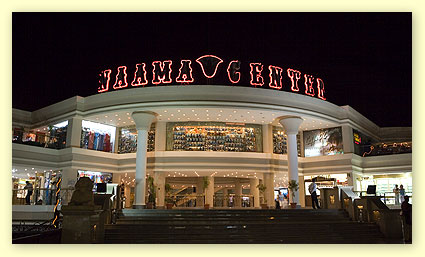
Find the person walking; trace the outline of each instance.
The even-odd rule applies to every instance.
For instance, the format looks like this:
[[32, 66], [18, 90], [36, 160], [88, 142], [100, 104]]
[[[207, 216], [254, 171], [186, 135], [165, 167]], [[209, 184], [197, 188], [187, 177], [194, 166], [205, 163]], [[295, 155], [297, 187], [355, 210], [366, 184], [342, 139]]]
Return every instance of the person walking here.
[[317, 191], [317, 186], [315, 182], [316, 182], [316, 178], [314, 178], [308, 188], [310, 194], [312, 199], [312, 208], [315, 209], [320, 209], [317, 197], [316, 189]]
[[400, 190], [399, 190], [401, 202], [402, 204], [404, 201], [405, 194], [405, 190], [403, 186], [404, 185], [400, 185]]
[[25, 197], [26, 201], [26, 205], [30, 205], [31, 196], [33, 193], [33, 188], [32, 184], [28, 181], [26, 181], [26, 187], [25, 185], [24, 189], [27, 190], [26, 199]]
[[280, 208], [283, 209], [284, 205], [284, 196], [281, 191], [279, 191], [278, 198]]
[[403, 230], [403, 234], [405, 243], [411, 243], [412, 241], [412, 206], [409, 202], [409, 196], [404, 196], [404, 200], [402, 204], [401, 205], [401, 211]]
[[395, 201], [395, 205], [400, 205], [400, 191], [397, 184], [396, 184], [394, 189], [393, 190]]

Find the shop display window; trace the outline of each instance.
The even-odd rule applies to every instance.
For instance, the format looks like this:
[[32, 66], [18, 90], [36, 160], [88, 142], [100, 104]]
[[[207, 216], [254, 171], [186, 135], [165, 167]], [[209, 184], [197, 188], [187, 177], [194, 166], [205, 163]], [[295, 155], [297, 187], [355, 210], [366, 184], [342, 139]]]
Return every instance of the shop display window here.
[[[287, 138], [283, 130], [278, 128], [279, 127], [274, 127], [273, 130], [273, 153], [278, 154], [287, 154]], [[297, 146], [298, 156], [301, 157], [301, 146], [300, 137], [301, 136], [297, 135]]]
[[[119, 132], [118, 153], [133, 153], [137, 152], [137, 135], [138, 137], [137, 131], [135, 125], [131, 126], [125, 127], [120, 128]], [[148, 152], [156, 150], [155, 149], [155, 124], [152, 124], [152, 125], [149, 132], [148, 133], [148, 143], [147, 150]]]
[[91, 179], [94, 183], [93, 192], [97, 192], [97, 184], [112, 183], [112, 178], [113, 174], [112, 173], [102, 172], [90, 171], [78, 170], [78, 176], [79, 178], [83, 177], [87, 177]]
[[169, 140], [173, 143], [171, 145], [167, 144], [167, 150], [180, 151], [221, 151], [244, 152], [257, 152], [262, 151], [262, 145], [260, 144], [261, 127], [255, 125], [216, 123], [201, 123], [195, 124], [173, 123], [168, 127], [167, 131], [170, 130], [172, 138]]
[[304, 146], [304, 150], [305, 157], [322, 156], [341, 154], [343, 154], [342, 130], [341, 127], [334, 127], [336, 128], [322, 129], [307, 131], [303, 132]]
[[56, 149], [61, 149], [66, 147], [66, 141], [68, 121], [65, 121], [54, 125], [37, 128], [33, 129], [29, 129], [21, 127], [17, 127], [13, 128], [12, 142], [15, 143], [25, 144], [29, 145], [49, 148]]
[[82, 129], [80, 147], [86, 149], [108, 152], [113, 152], [115, 140], [115, 134], [116, 128], [112, 126], [102, 124], [83, 120], [82, 123]]

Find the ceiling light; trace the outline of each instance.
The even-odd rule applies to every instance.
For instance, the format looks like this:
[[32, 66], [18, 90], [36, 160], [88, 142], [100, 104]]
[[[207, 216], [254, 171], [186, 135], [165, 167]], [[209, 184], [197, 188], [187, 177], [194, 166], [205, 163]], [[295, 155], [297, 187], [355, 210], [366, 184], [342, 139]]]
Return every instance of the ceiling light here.
[[168, 110], [164, 110], [165, 114], [167, 111]]
[[180, 110], [176, 110], [179, 112], [180, 112]]

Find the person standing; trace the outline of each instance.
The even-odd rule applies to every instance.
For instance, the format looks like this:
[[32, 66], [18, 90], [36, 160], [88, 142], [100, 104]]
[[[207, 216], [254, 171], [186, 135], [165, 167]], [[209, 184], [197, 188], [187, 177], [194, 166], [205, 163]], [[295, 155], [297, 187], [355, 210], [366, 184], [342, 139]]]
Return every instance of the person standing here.
[[280, 192], [282, 191], [279, 191], [278, 198], [279, 204], [281, 209], [283, 209], [284, 205], [284, 197], [282, 193]]
[[400, 205], [400, 191], [397, 184], [396, 184], [394, 189], [393, 190], [395, 201], [395, 205]]
[[308, 188], [310, 194], [312, 199], [312, 208], [315, 209], [320, 209], [317, 197], [316, 189], [317, 191], [317, 186], [315, 182], [316, 182], [316, 178], [314, 178]]
[[401, 204], [404, 200], [405, 194], [405, 190], [403, 186], [404, 185], [400, 185], [400, 190], [399, 190], [401, 202]]
[[31, 196], [33, 193], [33, 188], [32, 184], [28, 181], [26, 181], [26, 187], [25, 185], [24, 189], [27, 190], [26, 199], [25, 197], [26, 201], [26, 205], [30, 205]]
[[401, 211], [403, 230], [404, 240], [407, 244], [412, 242], [412, 206], [409, 202], [409, 196], [404, 196], [404, 200], [402, 204], [401, 205]]

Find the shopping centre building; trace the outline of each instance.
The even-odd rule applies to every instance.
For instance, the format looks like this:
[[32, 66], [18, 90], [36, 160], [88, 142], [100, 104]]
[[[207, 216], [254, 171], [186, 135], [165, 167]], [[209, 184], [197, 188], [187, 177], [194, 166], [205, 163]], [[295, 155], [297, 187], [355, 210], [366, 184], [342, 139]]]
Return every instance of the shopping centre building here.
[[[165, 205], [165, 190], [170, 185], [174, 194], [184, 193], [189, 198], [203, 193], [204, 180], [208, 180], [204, 202], [212, 207], [259, 207], [261, 200], [274, 207], [274, 197], [278, 190], [287, 195], [288, 180], [298, 180], [300, 187], [295, 201], [302, 206], [311, 205], [307, 188], [313, 177], [319, 177], [318, 187], [352, 186], [354, 191], [365, 191], [368, 185], [376, 185], [379, 194], [391, 192], [395, 184], [403, 184], [407, 192], [412, 192], [411, 127], [379, 127], [349, 106], [338, 106], [325, 100], [319, 79], [316, 91], [319, 97], [312, 97], [306, 87], [306, 94], [277, 90], [272, 85], [275, 74], [270, 67], [270, 82], [250, 87], [224, 84], [220, 85], [195, 85], [188, 83], [142, 87], [145, 77], [134, 79], [138, 84], [128, 83], [128, 88], [114, 91], [111, 86], [100, 88], [101, 93], [85, 97], [76, 96], [32, 112], [13, 109], [12, 168], [14, 189], [22, 189], [28, 179], [38, 188], [50, 188], [61, 178], [61, 189], [73, 186], [79, 177], [88, 176], [96, 182], [111, 185], [124, 184], [127, 208], [144, 206], [147, 201], [147, 177], [152, 177], [157, 188], [156, 205], [159, 209]], [[231, 83], [238, 83], [237, 73], [231, 71], [238, 65], [230, 62], [227, 71]], [[120, 67], [117, 71], [115, 88], [127, 86], [126, 77], [120, 78]], [[252, 66], [251, 78], [258, 79], [255, 73], [262, 70]], [[18, 193], [13, 202], [19, 204], [24, 196]], [[185, 82], [194, 81], [189, 75], [179, 76]], [[166, 74], [162, 73], [158, 83], [166, 83]], [[265, 184], [265, 193], [259, 192], [258, 184]], [[167, 70], [165, 62], [156, 67], [163, 71]], [[40, 194], [32, 201], [45, 200], [45, 196]], [[192, 63], [182, 60], [181, 69]], [[200, 202], [196, 201], [189, 206], [199, 206]], [[203, 70], [205, 76], [213, 74]]]

